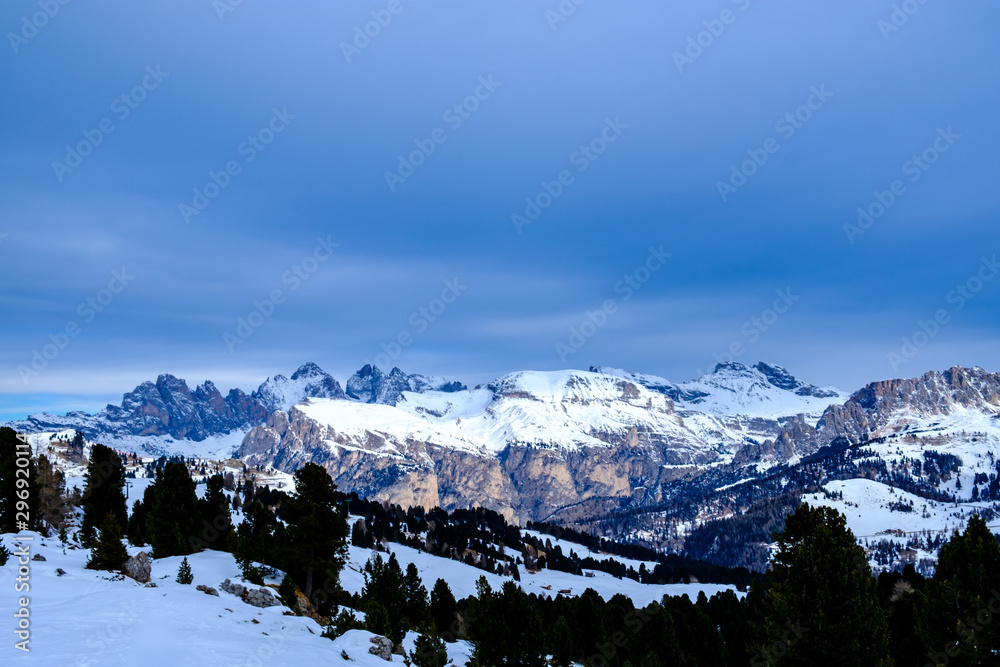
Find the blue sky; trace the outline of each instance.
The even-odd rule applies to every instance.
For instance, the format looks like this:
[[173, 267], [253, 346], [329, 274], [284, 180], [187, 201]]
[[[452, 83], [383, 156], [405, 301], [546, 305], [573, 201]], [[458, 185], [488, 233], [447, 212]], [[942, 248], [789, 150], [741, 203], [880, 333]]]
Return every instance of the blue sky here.
[[[41, 410], [94, 409], [160, 373], [252, 389], [264, 378], [313, 360], [342, 380], [367, 361], [477, 383], [511, 370], [614, 365], [685, 381], [726, 358], [782, 364], [807, 381], [853, 389], [868, 381], [962, 365], [1000, 366], [997, 326], [1000, 284], [982, 262], [999, 252], [1000, 174], [1000, 6], [987, 2], [764, 3], [757, 0], [703, 2], [361, 2], [185, 0], [155, 3], [10, 1], [1, 8], [0, 83], [0, 269], [5, 325], [0, 331], [0, 417]], [[880, 215], [857, 227], [859, 207]]]

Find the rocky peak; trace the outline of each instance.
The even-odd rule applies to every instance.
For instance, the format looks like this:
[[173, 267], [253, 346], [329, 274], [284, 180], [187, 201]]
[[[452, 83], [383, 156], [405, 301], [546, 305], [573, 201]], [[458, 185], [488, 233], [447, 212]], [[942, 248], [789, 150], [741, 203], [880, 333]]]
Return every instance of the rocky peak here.
[[252, 395], [269, 413], [278, 410], [286, 411], [293, 405], [307, 398], [345, 398], [345, 394], [339, 383], [331, 376], [314, 363], [310, 362], [300, 366], [289, 378], [279, 374], [264, 381]]
[[817, 424], [814, 445], [822, 446], [839, 437], [855, 442], [917, 426], [922, 421], [928, 424], [935, 423], [955, 412], [957, 407], [990, 415], [996, 420], [1000, 415], [1000, 374], [987, 372], [981, 368], [965, 368], [957, 366], [943, 372], [931, 371], [917, 378], [884, 380], [871, 383], [856, 392], [842, 405], [832, 405], [826, 410]]
[[763, 375], [769, 383], [778, 388], [793, 391], [798, 395], [819, 398], [832, 398], [838, 396], [837, 392], [827, 389], [821, 389], [813, 385], [801, 382], [785, 369], [780, 366], [768, 364], [764, 362], [759, 362], [752, 367]]
[[448, 382], [443, 379], [418, 375], [408, 375], [396, 366], [387, 375], [377, 366], [366, 364], [347, 381], [346, 392], [348, 396], [364, 403], [390, 405], [396, 405], [401, 399], [404, 391], [419, 393], [431, 391], [455, 392], [465, 390], [466, 386], [459, 382]]

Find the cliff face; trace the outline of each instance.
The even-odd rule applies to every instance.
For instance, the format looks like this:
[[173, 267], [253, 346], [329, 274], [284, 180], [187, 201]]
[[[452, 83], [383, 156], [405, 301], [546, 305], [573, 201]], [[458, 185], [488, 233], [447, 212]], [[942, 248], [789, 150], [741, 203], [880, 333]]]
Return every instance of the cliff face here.
[[399, 440], [369, 431], [362, 439], [341, 433], [334, 425], [321, 424], [297, 407], [287, 413], [275, 412], [265, 425], [253, 428], [247, 435], [238, 454], [252, 464], [266, 464], [290, 471], [310, 461], [325, 466], [340, 489], [403, 505], [440, 506], [447, 509], [480, 505], [494, 509], [515, 520], [543, 519], [557, 509], [595, 498], [611, 497], [630, 498], [645, 491], [645, 485], [656, 486], [664, 475], [662, 453], [639, 444], [638, 431], [631, 429], [605, 447], [588, 447], [566, 451], [534, 445], [511, 443], [494, 454], [452, 448], [417, 439]]
[[856, 443], [867, 437], [879, 437], [904, 429], [912, 421], [939, 418], [944, 419], [961, 410], [971, 411], [984, 415], [1000, 415], [1000, 374], [988, 372], [980, 368], [954, 367], [943, 372], [931, 371], [917, 378], [885, 380], [870, 384], [855, 393], [842, 405], [832, 405], [827, 409], [817, 425], [815, 437], [829, 441], [841, 435]]

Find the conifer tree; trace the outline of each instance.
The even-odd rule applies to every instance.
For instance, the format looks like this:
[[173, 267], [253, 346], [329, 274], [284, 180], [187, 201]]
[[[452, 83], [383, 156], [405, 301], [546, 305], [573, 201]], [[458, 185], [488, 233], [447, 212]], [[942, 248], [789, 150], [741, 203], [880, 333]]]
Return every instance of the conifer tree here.
[[253, 583], [262, 584], [267, 568], [263, 565], [272, 561], [272, 553], [274, 549], [273, 536], [278, 525], [274, 515], [257, 500], [248, 503], [244, 509], [244, 521], [238, 526], [235, 550], [234, 554], [244, 576]]
[[[309, 462], [295, 473], [296, 495], [285, 499], [282, 506], [282, 517], [289, 523], [280, 559], [282, 569], [292, 574], [306, 597], [318, 604], [313, 595], [314, 588], [321, 577], [325, 590], [339, 585], [339, 574], [345, 561], [348, 530], [346, 518], [339, 507], [335, 486], [326, 469]], [[324, 602], [328, 604], [330, 600], [324, 595]]]
[[416, 565], [412, 562], [407, 565], [402, 584], [405, 602], [403, 609], [403, 615], [408, 622], [410, 628], [420, 627], [427, 619], [428, 602], [426, 589], [423, 585]]
[[785, 531], [775, 535], [778, 550], [766, 579], [766, 589], [761, 599], [760, 622], [757, 627], [757, 641], [751, 653], [758, 664], [780, 664], [784, 667], [802, 667], [824, 664], [846, 664], [879, 667], [889, 667], [887, 622], [876, 596], [876, 585], [862, 547], [858, 545], [842, 514], [828, 507], [812, 507], [804, 503], [786, 519]]
[[297, 614], [300, 614], [297, 595], [297, 587], [290, 575], [285, 574], [280, 585], [278, 590], [279, 596], [283, 604]]
[[39, 521], [44, 529], [58, 531], [63, 528], [68, 510], [66, 499], [65, 477], [61, 471], [54, 467], [45, 455], [38, 456], [36, 468], [36, 489], [38, 500]]
[[147, 514], [146, 527], [155, 558], [193, 554], [197, 549], [195, 530], [198, 502], [194, 483], [190, 476], [184, 463], [172, 461], [164, 466], [162, 478], [158, 478], [154, 485], [153, 504], [146, 508]]
[[458, 609], [456, 600], [447, 582], [439, 577], [435, 583], [430, 596], [429, 614], [439, 634], [449, 641], [456, 641], [454, 627]]
[[412, 664], [416, 667], [445, 667], [448, 663], [448, 657], [446, 643], [438, 637], [420, 634], [415, 641], [415, 650], [408, 655]]
[[91, 555], [86, 566], [89, 569], [115, 571], [121, 571], [129, 557], [126, 549], [122, 542], [121, 528], [113, 512], [109, 511], [100, 526], [99, 535], [94, 544]]
[[373, 604], [378, 612], [384, 611], [386, 618], [386, 633], [381, 633], [398, 643], [403, 639], [403, 616], [406, 603], [406, 597], [403, 574], [393, 553], [387, 561], [380, 557], [374, 559], [371, 563], [371, 571], [365, 573], [365, 583], [361, 595], [365, 603], [366, 613]]
[[565, 616], [560, 615], [557, 619], [552, 630], [552, 653], [555, 663], [563, 667], [568, 667], [572, 661], [573, 652], [572, 639], [572, 634]]
[[992, 664], [1000, 652], [1000, 623], [994, 613], [1000, 611], [1000, 545], [981, 516], [972, 516], [963, 534], [956, 533], [940, 550], [935, 576], [926, 583], [926, 603], [921, 606], [924, 612], [920, 625], [924, 639], [925, 661], [930, 665], [945, 664], [957, 666]]
[[376, 599], [371, 599], [365, 605], [365, 630], [374, 634], [384, 636], [390, 639], [394, 644], [401, 640], [401, 634], [398, 629], [394, 629], [390, 620], [388, 612], [383, 604]]
[[147, 486], [144, 491], [142, 500], [136, 500], [133, 504], [132, 512], [129, 518], [126, 531], [126, 535], [132, 545], [139, 546], [149, 544], [149, 534], [147, 529], [148, 511], [155, 503], [155, 484]]
[[179, 568], [176, 580], [177, 583], [188, 585], [192, 583], [193, 579], [193, 573], [187, 558], [184, 557]]
[[110, 511], [118, 525], [120, 535], [127, 527], [127, 515], [124, 491], [125, 479], [125, 468], [120, 456], [113, 450], [101, 444], [95, 444], [92, 449], [85, 477], [85, 488], [83, 494], [83, 516], [80, 533], [83, 544], [88, 547], [94, 536], [95, 529]]
[[196, 547], [212, 549], [219, 551], [230, 551], [233, 547], [235, 532], [232, 523], [230, 509], [230, 502], [224, 492], [224, 478], [220, 475], [214, 475], [207, 480], [205, 497], [198, 501], [200, 513], [196, 531], [198, 535], [195, 541]]

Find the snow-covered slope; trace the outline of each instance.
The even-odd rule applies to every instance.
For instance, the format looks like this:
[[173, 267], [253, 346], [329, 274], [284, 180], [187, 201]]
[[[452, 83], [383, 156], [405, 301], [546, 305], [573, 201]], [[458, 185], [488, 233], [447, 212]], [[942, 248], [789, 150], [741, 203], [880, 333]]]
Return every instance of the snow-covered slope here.
[[598, 367], [593, 370], [625, 378], [671, 397], [676, 403], [679, 409], [706, 413], [722, 417], [737, 415], [749, 415], [765, 418], [775, 418], [803, 414], [817, 418], [829, 405], [846, 401], [847, 395], [833, 388], [822, 389], [801, 382], [781, 367], [761, 362], [751, 367], [735, 362], [717, 365], [714, 371], [695, 380], [677, 384], [660, 377], [605, 367]]
[[625, 438], [635, 429], [634, 445], [667, 441], [679, 449], [703, 450], [715, 457], [716, 451], [685, 428], [667, 397], [613, 376], [581, 371], [524, 372], [504, 376], [483, 388], [456, 392], [404, 392], [397, 406], [372, 405], [311, 398], [295, 409], [337, 435], [328, 438], [332, 445], [342, 447], [365, 442], [370, 434], [380, 435], [383, 447], [395, 446], [395, 453], [403, 454], [409, 440], [494, 455], [513, 443], [550, 448], [609, 447], [615, 438]]
[[[23, 544], [43, 560], [30, 562], [30, 653], [24, 656], [29, 665], [143, 665], [171, 667], [178, 665], [349, 665], [364, 667], [382, 667], [386, 662], [368, 652], [373, 634], [355, 629], [332, 641], [321, 636], [324, 629], [313, 619], [294, 615], [285, 607], [256, 608], [220, 588], [224, 580], [240, 581], [239, 567], [230, 553], [207, 551], [187, 556], [194, 577], [191, 585], [175, 583], [181, 556], [152, 560], [152, 587], [106, 572], [86, 570], [87, 550], [62, 548], [57, 540], [28, 532], [0, 536], [0, 543], [16, 553]], [[710, 596], [734, 587], [709, 584], [646, 585], [595, 571], [593, 578], [546, 570], [533, 574], [523, 573], [520, 588], [540, 596], [579, 595], [589, 587], [607, 600], [620, 593], [642, 607], [667, 595], [687, 595], [693, 601], [701, 591]], [[438, 557], [393, 543], [390, 547], [403, 568], [414, 562], [426, 589], [430, 590], [438, 578], [444, 579], [458, 599], [476, 594], [476, 581], [484, 576], [495, 590], [512, 580], [450, 559]], [[339, 580], [345, 591], [360, 593], [364, 584], [363, 565], [372, 558], [389, 556], [349, 546], [348, 560]], [[464, 665], [471, 656], [471, 645], [463, 640], [447, 645], [451, 664]], [[0, 567], [0, 587], [11, 590], [19, 567], [16, 556]], [[18, 595], [0, 595], [0, 615], [13, 619]], [[408, 633], [403, 646], [412, 652], [417, 634]], [[198, 584], [216, 589], [217, 597], [197, 590]], [[266, 582], [274, 587], [280, 580], [280, 573]], [[403, 656], [393, 655], [392, 664], [403, 664]], [[128, 547], [131, 556], [143, 549]], [[8, 655], [19, 655], [8, 645]]]
[[[803, 501], [815, 505], [832, 507], [844, 514], [849, 527], [860, 540], [871, 540], [883, 537], [896, 539], [926, 532], [948, 537], [956, 530], [964, 530], [970, 516], [990, 507], [992, 503], [945, 503], [926, 499], [899, 489], [866, 479], [853, 479], [833, 482], [824, 486], [825, 493], [805, 494]], [[1000, 530], [1000, 520], [992, 520], [988, 524], [996, 530]]]

